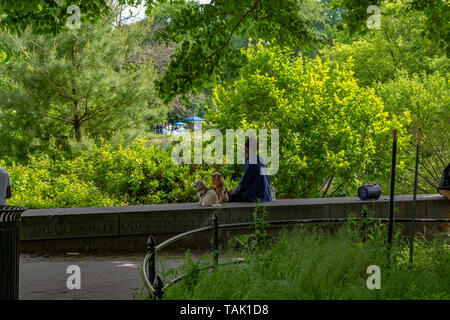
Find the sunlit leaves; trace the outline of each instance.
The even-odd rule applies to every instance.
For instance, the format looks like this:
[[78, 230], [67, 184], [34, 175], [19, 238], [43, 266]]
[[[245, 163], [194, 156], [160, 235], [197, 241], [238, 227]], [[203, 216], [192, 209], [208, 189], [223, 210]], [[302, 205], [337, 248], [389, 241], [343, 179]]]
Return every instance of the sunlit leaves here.
[[14, 111], [14, 116], [0, 118], [1, 131], [0, 144], [8, 153], [22, 159], [27, 156], [27, 152], [42, 151], [48, 147], [51, 136], [56, 137], [61, 144], [66, 144], [68, 139], [88, 136], [93, 138], [110, 137], [122, 129], [130, 133], [143, 132], [150, 121], [159, 120], [166, 110], [164, 105], [160, 103], [154, 86], [155, 72], [150, 62], [137, 56], [143, 31], [134, 27], [113, 30], [108, 24], [112, 20], [106, 19], [94, 25], [86, 24], [79, 30], [70, 30], [62, 32], [55, 36], [47, 35], [35, 35], [29, 29], [20, 36], [6, 32], [0, 33], [0, 40], [7, 44], [13, 57], [8, 65], [0, 63], [0, 72], [17, 85], [10, 87], [0, 87], [0, 107], [3, 112]]
[[321, 187], [333, 177], [343, 182], [342, 186], [336, 185], [329, 190], [340, 192], [353, 187], [368, 178], [373, 179], [387, 172], [389, 167], [389, 140], [393, 127], [401, 131], [402, 123], [409, 121], [404, 114], [395, 119], [385, 110], [382, 100], [376, 96], [373, 89], [366, 89], [359, 87], [351, 69], [353, 61], [335, 67], [317, 57], [313, 60], [300, 56], [294, 56], [288, 47], [270, 46], [259, 43], [243, 51], [248, 63], [243, 69], [241, 79], [228, 86], [219, 86], [214, 90], [215, 106], [210, 113], [211, 120], [222, 128], [254, 127], [280, 129], [280, 172], [273, 177], [278, 194], [294, 197], [317, 196], [321, 195]]
[[110, 7], [107, 0], [91, 0], [87, 1], [75, 0], [29, 0], [25, 1], [7, 0], [0, 0], [0, 28], [5, 28], [12, 32], [21, 33], [30, 27], [37, 33], [57, 34], [62, 30], [66, 29], [67, 20], [71, 14], [67, 12], [68, 6], [75, 5], [80, 8], [81, 17], [81, 23], [95, 23], [101, 17], [109, 13]]

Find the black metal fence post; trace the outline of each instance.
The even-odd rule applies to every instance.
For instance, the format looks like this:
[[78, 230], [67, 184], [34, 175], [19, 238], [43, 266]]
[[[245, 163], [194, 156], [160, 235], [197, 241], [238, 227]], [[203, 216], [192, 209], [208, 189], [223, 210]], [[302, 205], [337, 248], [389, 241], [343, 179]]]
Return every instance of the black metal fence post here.
[[163, 283], [161, 278], [159, 277], [161, 276], [156, 276], [156, 277], [153, 283], [153, 289], [154, 287], [153, 296], [154, 300], [162, 300], [163, 293]]
[[218, 235], [219, 227], [218, 229], [219, 223], [219, 221], [217, 216], [215, 212], [212, 218], [213, 234], [213, 241], [212, 245], [213, 255], [213, 260], [215, 264], [218, 264]]
[[415, 231], [415, 223], [416, 201], [417, 190], [418, 178], [418, 168], [419, 160], [420, 146], [421, 134], [421, 130], [422, 129], [418, 128], [418, 138], [416, 148], [416, 160], [415, 167], [414, 188], [413, 195], [412, 214], [411, 218], [410, 237], [410, 256], [409, 260], [411, 264], [413, 261], [414, 235]]
[[9, 206], [0, 206], [0, 300], [18, 300], [19, 296], [19, 237], [21, 221], [21, 214], [28, 209], [23, 207]]
[[150, 254], [150, 256], [148, 264], [148, 272], [149, 282], [152, 283], [155, 281], [155, 276], [156, 272], [155, 267], [155, 242], [154, 237], [150, 235], [147, 242], [147, 246], [148, 254]]
[[367, 221], [366, 219], [368, 215], [367, 210], [364, 206], [361, 213], [362, 223], [361, 232], [362, 236], [362, 240], [363, 242], [366, 241], [366, 227]]
[[394, 200], [395, 194], [394, 190], [395, 186], [395, 175], [396, 163], [397, 141], [397, 130], [394, 130], [393, 138], [392, 159], [391, 177], [390, 186], [389, 218], [388, 233], [388, 248], [390, 249], [392, 245], [393, 232], [394, 214], [394, 207], [395, 203]]
[[387, 257], [387, 267], [389, 268], [390, 264], [391, 254], [392, 242], [393, 238], [394, 212], [395, 203], [394, 199], [395, 195], [395, 176], [396, 164], [397, 142], [397, 131], [398, 130], [394, 129], [393, 136], [392, 159], [391, 176], [390, 187], [389, 210], [388, 236], [388, 240], [387, 249], [388, 252]]

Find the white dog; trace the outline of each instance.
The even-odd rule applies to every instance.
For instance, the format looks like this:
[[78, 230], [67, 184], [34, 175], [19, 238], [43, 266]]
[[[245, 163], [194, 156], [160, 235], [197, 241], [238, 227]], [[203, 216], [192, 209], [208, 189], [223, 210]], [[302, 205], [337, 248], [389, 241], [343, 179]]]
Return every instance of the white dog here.
[[220, 206], [219, 201], [217, 194], [214, 190], [208, 188], [205, 183], [201, 180], [200, 179], [196, 179], [194, 183], [194, 187], [196, 191], [196, 194], [199, 200], [198, 204], [202, 205], [203, 206]]

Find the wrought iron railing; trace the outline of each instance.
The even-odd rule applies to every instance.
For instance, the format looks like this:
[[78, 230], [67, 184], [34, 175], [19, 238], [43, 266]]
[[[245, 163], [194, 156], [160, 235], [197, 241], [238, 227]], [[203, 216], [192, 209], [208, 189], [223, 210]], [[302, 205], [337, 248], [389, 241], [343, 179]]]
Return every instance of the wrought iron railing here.
[[19, 296], [19, 237], [21, 221], [21, 214], [28, 209], [17, 206], [0, 206], [0, 300], [17, 300]]

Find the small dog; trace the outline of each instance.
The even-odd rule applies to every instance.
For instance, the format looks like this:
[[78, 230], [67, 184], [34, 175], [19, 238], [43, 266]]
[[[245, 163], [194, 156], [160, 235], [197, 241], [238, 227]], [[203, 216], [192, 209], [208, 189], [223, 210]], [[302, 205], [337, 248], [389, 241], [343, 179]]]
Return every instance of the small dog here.
[[212, 178], [212, 184], [214, 189], [217, 194], [219, 203], [228, 202], [229, 198], [227, 193], [227, 189], [225, 185], [225, 182], [221, 173], [220, 172], [216, 172], [212, 175], [211, 180]]
[[196, 191], [196, 194], [199, 199], [198, 205], [199, 204], [203, 206], [220, 206], [217, 194], [214, 190], [208, 188], [205, 183], [201, 180], [200, 179], [196, 179], [194, 183], [194, 187]]

